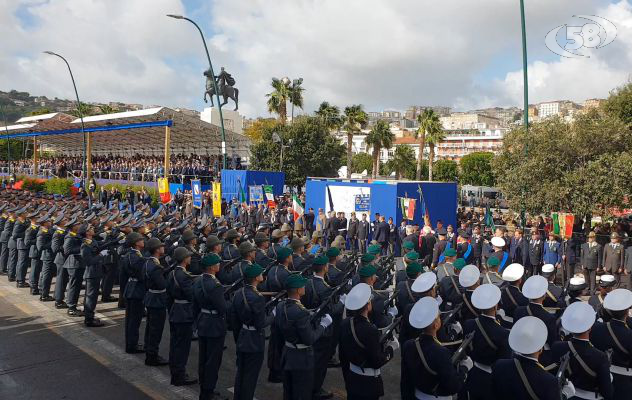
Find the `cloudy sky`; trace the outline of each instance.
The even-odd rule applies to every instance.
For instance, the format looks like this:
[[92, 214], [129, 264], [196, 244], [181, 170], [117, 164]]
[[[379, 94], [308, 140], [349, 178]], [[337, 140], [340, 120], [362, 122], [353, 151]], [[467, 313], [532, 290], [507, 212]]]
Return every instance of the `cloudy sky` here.
[[[216, 71], [223, 65], [236, 79], [240, 94], [240, 111], [248, 117], [267, 116], [266, 99], [271, 77], [304, 78], [306, 112], [312, 112], [323, 99], [340, 106], [361, 103], [367, 110], [404, 109], [409, 105], [447, 105], [459, 110], [491, 106], [522, 105], [522, 67], [518, 0], [476, 0], [426, 1], [404, 0], [11, 0], [0, 0], [0, 90], [16, 89], [50, 97], [73, 98], [72, 88], [61, 60], [40, 53], [51, 49], [67, 57], [73, 68], [81, 97], [87, 101], [113, 101], [203, 109], [204, 72], [207, 64], [200, 38], [192, 24], [164, 17], [166, 13], [184, 14], [198, 21], [205, 32]], [[530, 102], [564, 99], [580, 100], [606, 96], [611, 89], [628, 81], [632, 70], [632, 3], [628, 1], [589, 0], [530, 0], [526, 2]], [[587, 57], [562, 58], [545, 47], [545, 34], [563, 24], [580, 26], [589, 21], [572, 17], [576, 15], [598, 15], [615, 23], [617, 36], [610, 46], [579, 51]], [[562, 46], [566, 43], [564, 28], [557, 39]]]

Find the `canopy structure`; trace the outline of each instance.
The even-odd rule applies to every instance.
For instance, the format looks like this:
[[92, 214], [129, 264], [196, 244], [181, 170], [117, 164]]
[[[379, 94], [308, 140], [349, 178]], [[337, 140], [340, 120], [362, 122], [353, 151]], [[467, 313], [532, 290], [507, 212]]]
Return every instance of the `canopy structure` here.
[[[220, 127], [204, 121], [192, 115], [165, 107], [157, 107], [148, 109], [84, 117], [84, 123], [88, 153], [88, 175], [90, 175], [90, 155], [109, 154], [124, 156], [137, 154], [148, 155], [165, 155], [165, 169], [169, 170], [169, 156], [173, 153], [208, 155], [222, 154], [222, 144]], [[49, 151], [60, 155], [79, 156], [83, 154], [83, 137], [80, 119], [63, 113], [53, 113], [22, 118], [12, 125], [0, 128], [0, 138], [8, 138], [24, 140], [33, 140], [35, 169], [37, 170], [38, 149]], [[227, 155], [237, 155], [247, 159], [249, 153], [250, 141], [248, 136], [225, 130]]]

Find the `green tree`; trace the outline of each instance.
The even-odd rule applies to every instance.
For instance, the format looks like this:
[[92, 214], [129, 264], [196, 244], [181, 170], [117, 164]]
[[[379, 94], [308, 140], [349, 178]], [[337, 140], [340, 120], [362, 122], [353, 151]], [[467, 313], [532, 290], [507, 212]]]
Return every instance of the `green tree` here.
[[489, 152], [476, 152], [463, 156], [459, 163], [460, 170], [459, 175], [460, 184], [480, 186], [495, 186], [495, 178], [492, 167], [492, 161], [494, 157], [494, 154]]
[[[72, 110], [68, 113], [74, 116], [77, 117], [83, 116], [84, 117], [92, 115], [94, 115], [94, 111], [92, 106], [88, 104], [81, 102], [78, 107], [77, 107], [73, 110]], [[81, 116], [80, 114], [81, 111]]]
[[99, 106], [98, 107], [100, 112], [98, 113], [101, 114], [110, 114], [119, 112], [119, 110], [115, 109], [112, 107], [108, 105], [101, 105]]
[[[415, 179], [416, 171], [416, 162], [414, 149], [408, 145], [397, 145], [395, 149], [393, 156], [385, 163], [385, 172], [387, 176], [395, 172], [397, 180], [403, 178], [410, 179]], [[427, 164], [423, 163], [422, 166], [422, 177], [423, 175], [425, 166], [425, 173], [427, 176]]]
[[434, 177], [436, 181], [449, 182], [454, 182], [458, 180], [458, 166], [456, 162], [451, 160], [439, 160], [434, 164], [435, 173]]
[[[353, 155], [352, 162], [352, 173], [362, 173], [365, 171], [371, 171], [373, 164], [373, 158], [369, 154], [365, 153], [358, 153]], [[344, 164], [344, 161], [340, 162]]]
[[323, 101], [315, 112], [315, 115], [319, 117], [323, 122], [327, 128], [331, 131], [339, 129], [342, 125], [343, 121], [341, 116], [339, 107], [330, 104], [326, 101]]
[[318, 117], [301, 116], [297, 118], [293, 125], [279, 125], [274, 129], [265, 130], [261, 141], [251, 146], [251, 168], [257, 170], [278, 170], [280, 153], [280, 144], [272, 141], [272, 134], [276, 132], [286, 145], [292, 139], [292, 144], [284, 150], [283, 171], [286, 175], [286, 183], [291, 186], [303, 187], [308, 176], [335, 177], [341, 165], [345, 147], [329, 133], [327, 128]]
[[287, 102], [291, 95], [289, 85], [281, 79], [276, 78], [272, 78], [271, 84], [273, 91], [267, 94], [268, 99], [267, 104], [269, 112], [277, 114], [281, 123], [285, 125], [287, 118]]
[[32, 111], [29, 114], [29, 116], [34, 116], [47, 114], [51, 113], [50, 109], [46, 108], [40, 108], [40, 109]]
[[361, 131], [361, 128], [368, 122], [368, 115], [363, 110], [361, 105], [353, 105], [345, 108], [344, 113], [343, 128], [346, 132], [347, 138], [347, 178], [351, 178], [352, 154], [353, 136]]
[[272, 118], [259, 118], [244, 130], [244, 134], [250, 138], [253, 143], [257, 143], [260, 142], [267, 131], [274, 131], [278, 127], [279, 123], [276, 119]]
[[[427, 139], [441, 129], [441, 125], [438, 114], [437, 114], [431, 109], [424, 109], [422, 113], [417, 118], [419, 125], [418, 129], [415, 132], [415, 136], [419, 141], [419, 151], [417, 161], [417, 170], [416, 179], [421, 180], [422, 164], [423, 154]], [[431, 166], [432, 161], [428, 162]], [[430, 173], [430, 181], [432, 177]]]
[[[304, 101], [303, 97], [303, 93], [305, 89], [302, 86], [302, 78], [288, 84], [289, 102], [295, 107], [302, 109]], [[294, 118], [293, 114], [291, 118]]]
[[438, 122], [433, 124], [427, 128], [426, 133], [426, 141], [429, 147], [429, 158], [428, 162], [429, 168], [429, 180], [433, 182], [433, 166], [435, 153], [435, 149], [438, 144], [445, 139], [445, 134], [437, 116], [436, 121]]
[[372, 147], [372, 155], [373, 161], [372, 174], [372, 178], [376, 178], [379, 172], [379, 163], [380, 165], [379, 157], [382, 148], [389, 149], [392, 147], [394, 139], [394, 135], [391, 131], [388, 123], [383, 120], [378, 120], [366, 137], [365, 142], [367, 145]]
[[581, 215], [597, 212], [606, 216], [613, 207], [629, 207], [629, 197], [632, 184], [632, 132], [621, 119], [595, 108], [585, 114], [579, 115], [573, 123], [568, 123], [558, 118], [552, 118], [532, 125], [527, 135], [524, 129], [513, 130], [505, 136], [502, 148], [493, 160], [493, 167], [497, 182], [513, 208], [517, 210], [524, 209], [530, 213], [569, 212]]
[[628, 125], [632, 123], [632, 81], [612, 91], [609, 97], [603, 105], [604, 110], [618, 118]]

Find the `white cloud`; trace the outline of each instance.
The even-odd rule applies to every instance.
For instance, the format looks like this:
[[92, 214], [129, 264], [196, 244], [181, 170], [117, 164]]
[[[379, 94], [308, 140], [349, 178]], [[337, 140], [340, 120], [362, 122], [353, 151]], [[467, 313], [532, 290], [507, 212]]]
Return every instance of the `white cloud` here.
[[[360, 102], [371, 111], [387, 107], [404, 108], [411, 104], [440, 104], [461, 107], [496, 105], [517, 105], [521, 104], [520, 29], [518, 2], [503, 0], [424, 2], [409, 0], [208, 0], [194, 15], [211, 37], [208, 42], [216, 70], [223, 66], [236, 78], [240, 94], [240, 110], [248, 116], [267, 115], [265, 99], [271, 77], [304, 77], [305, 109], [311, 112], [323, 99], [342, 106]], [[0, 16], [0, 89], [14, 88], [51, 96], [72, 98], [73, 93], [62, 63], [39, 52], [46, 49], [56, 50], [68, 58], [73, 68], [82, 98], [95, 101], [121, 101], [202, 108], [203, 80], [201, 74], [205, 61], [197, 31], [183, 22], [165, 18], [164, 13], [184, 13], [183, 1], [177, 0], [96, 0], [79, 2], [70, 0], [0, 0], [3, 12]], [[630, 66], [632, 18], [628, 1], [606, 7], [607, 0], [533, 0], [526, 3], [532, 101], [562, 98], [581, 99], [606, 95], [611, 88], [625, 82]], [[596, 14], [611, 19], [620, 30], [614, 43], [585, 60], [555, 60], [544, 46], [544, 36], [553, 27], [569, 22], [574, 14]], [[14, 12], [25, 4], [35, 17], [35, 26], [24, 28]], [[500, 56], [511, 60], [502, 67], [493, 65]], [[481, 74], [489, 77], [481, 81]]]

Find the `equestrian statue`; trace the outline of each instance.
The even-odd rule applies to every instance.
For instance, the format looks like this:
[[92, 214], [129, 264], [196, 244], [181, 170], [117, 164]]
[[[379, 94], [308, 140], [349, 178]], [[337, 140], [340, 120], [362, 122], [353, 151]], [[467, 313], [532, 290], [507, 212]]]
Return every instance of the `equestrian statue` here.
[[206, 90], [204, 94], [204, 101], [207, 102], [207, 95], [209, 96], [212, 108], [214, 106], [213, 97], [215, 94], [215, 86], [212, 79], [214, 78], [217, 86], [219, 96], [222, 96], [224, 101], [219, 106], [221, 107], [227, 104], [229, 98], [233, 100], [235, 104], [234, 112], [238, 110], [238, 98], [239, 90], [233, 87], [235, 83], [235, 79], [230, 74], [225, 71], [223, 66], [219, 75], [214, 77], [213, 76], [210, 69], [205, 71], [203, 74], [206, 78]]

